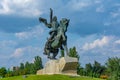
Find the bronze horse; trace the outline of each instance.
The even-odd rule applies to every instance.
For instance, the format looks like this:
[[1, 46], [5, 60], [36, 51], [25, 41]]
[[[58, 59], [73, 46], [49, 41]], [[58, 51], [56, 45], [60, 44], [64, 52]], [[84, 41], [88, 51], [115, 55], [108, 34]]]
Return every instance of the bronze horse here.
[[[48, 57], [48, 58], [52, 59], [56, 59], [55, 58], [57, 55], [59, 51], [59, 49], [64, 49], [65, 50], [67, 55], [68, 55], [67, 41], [67, 38], [66, 33], [69, 22], [69, 19], [63, 18], [62, 19], [60, 22], [60, 24], [57, 30], [57, 33], [55, 34], [53, 39], [49, 41], [49, 40], [46, 42], [44, 50], [44, 54], [49, 56]], [[53, 54], [52, 57], [50, 56], [51, 52]]]

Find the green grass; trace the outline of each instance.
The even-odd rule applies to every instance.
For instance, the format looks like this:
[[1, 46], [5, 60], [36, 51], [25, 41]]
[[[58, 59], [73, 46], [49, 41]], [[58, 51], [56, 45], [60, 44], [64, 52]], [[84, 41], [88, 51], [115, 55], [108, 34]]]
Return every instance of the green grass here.
[[22, 76], [18, 76], [5, 78], [0, 79], [1, 80], [104, 80], [102, 79], [95, 78], [85, 77], [80, 77], [82, 76], [78, 77], [75, 77], [62, 75], [28, 75], [28, 77], [24, 78]]

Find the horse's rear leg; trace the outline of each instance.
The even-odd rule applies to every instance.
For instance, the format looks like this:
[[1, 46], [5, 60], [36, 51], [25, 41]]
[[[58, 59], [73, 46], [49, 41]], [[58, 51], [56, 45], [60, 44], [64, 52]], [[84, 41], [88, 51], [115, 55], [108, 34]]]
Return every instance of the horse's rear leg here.
[[58, 54], [59, 49], [56, 49], [54, 53], [53, 54], [52, 59], [56, 59], [57, 54]]

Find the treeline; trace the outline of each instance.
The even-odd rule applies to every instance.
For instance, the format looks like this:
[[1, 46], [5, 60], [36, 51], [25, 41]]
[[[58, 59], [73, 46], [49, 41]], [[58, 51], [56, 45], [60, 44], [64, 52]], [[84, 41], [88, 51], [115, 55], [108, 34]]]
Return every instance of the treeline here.
[[95, 61], [94, 60], [94, 64], [89, 63], [85, 65], [85, 68], [81, 67], [79, 67], [79, 73], [78, 74], [85, 76], [95, 77], [100, 78], [111, 80], [120, 80], [120, 58], [116, 57], [112, 57], [114, 58], [109, 58], [106, 63], [105, 65], [101, 65], [99, 62]]
[[[77, 70], [78, 75], [85, 76], [100, 78], [106, 79], [109, 80], [120, 80], [120, 58], [116, 57], [111, 57], [113, 58], [110, 58], [107, 60], [105, 65], [101, 65], [99, 62], [95, 61], [94, 62], [93, 64], [89, 63], [84, 66], [86, 67], [83, 67], [79, 64], [81, 63], [78, 63]], [[36, 71], [43, 68], [42, 61], [41, 57], [37, 56], [36, 55], [34, 62], [35, 63], [31, 63], [27, 62], [24, 64], [25, 63], [20, 63], [20, 66], [16, 67], [12, 67], [14, 68], [11, 70], [9, 68], [7, 71], [5, 67], [0, 68], [0, 76], [3, 77], [7, 77], [21, 75], [32, 74], [36, 74]], [[69, 51], [69, 55], [70, 57], [74, 57], [78, 58], [79, 61], [80, 57], [77, 52], [76, 47], [72, 47], [74, 48], [70, 48]], [[61, 51], [61, 56], [59, 57], [63, 57], [64, 55], [64, 51]]]
[[[111, 57], [113, 58], [109, 58], [106, 62], [105, 65], [101, 65], [99, 62], [95, 61], [94, 62], [93, 64], [89, 63], [84, 66], [86, 67], [82, 67], [79, 62], [79, 65], [78, 63], [77, 73], [82, 76], [87, 76], [92, 77], [101, 78], [109, 80], [120, 80], [120, 58], [116, 57]], [[69, 56], [78, 58], [78, 61], [80, 57], [79, 56], [76, 50], [76, 47], [74, 47], [69, 49], [69, 54], [70, 52]]]
[[21, 75], [32, 74], [36, 74], [36, 71], [43, 68], [42, 61], [41, 57], [37, 56], [34, 58], [34, 62], [32, 63], [27, 62], [24, 64], [25, 63], [20, 63], [20, 66], [15, 66], [10, 69], [7, 70], [5, 67], [0, 68], [0, 77], [8, 77]]
[[81, 67], [80, 66], [78, 74], [85, 76], [87, 76], [99, 78], [99, 77], [104, 75], [105, 76], [100, 78], [108, 78], [107, 71], [106, 72], [107, 68], [99, 63], [100, 62], [94, 61], [94, 64], [89, 63], [85, 65], [85, 68]]

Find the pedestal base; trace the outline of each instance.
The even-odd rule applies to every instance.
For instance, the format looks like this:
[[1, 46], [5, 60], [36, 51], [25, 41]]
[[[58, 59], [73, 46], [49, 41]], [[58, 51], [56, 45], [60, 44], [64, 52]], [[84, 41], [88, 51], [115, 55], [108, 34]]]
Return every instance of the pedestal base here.
[[78, 62], [77, 58], [70, 57], [66, 56], [67, 57], [63, 57], [58, 60], [50, 60], [46, 63], [44, 68], [42, 69], [37, 71], [37, 75], [51, 74], [59, 74], [72, 75], [77, 75], [77, 68]]

